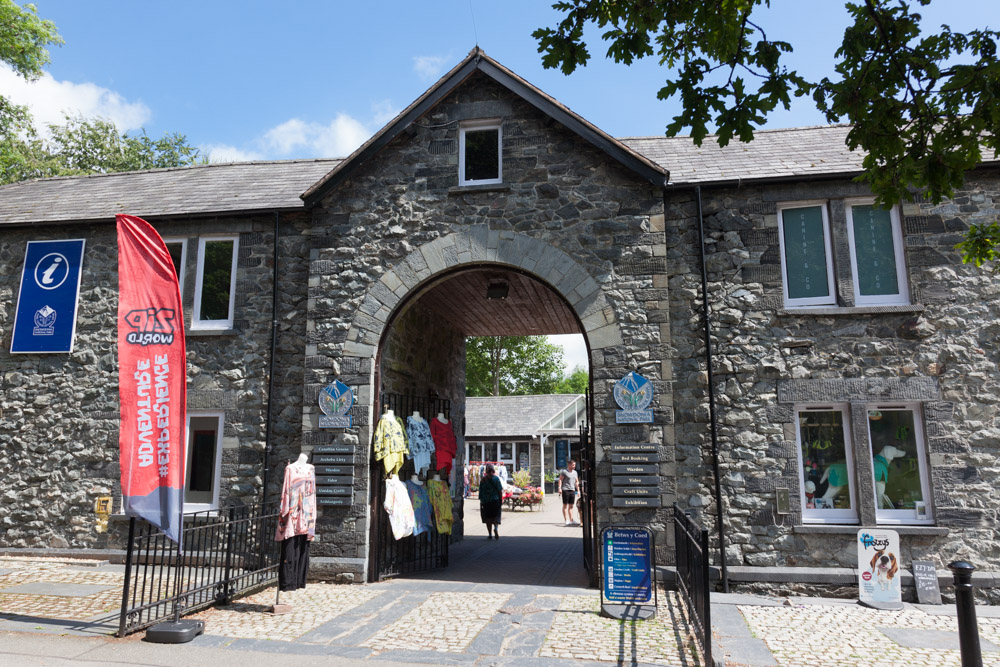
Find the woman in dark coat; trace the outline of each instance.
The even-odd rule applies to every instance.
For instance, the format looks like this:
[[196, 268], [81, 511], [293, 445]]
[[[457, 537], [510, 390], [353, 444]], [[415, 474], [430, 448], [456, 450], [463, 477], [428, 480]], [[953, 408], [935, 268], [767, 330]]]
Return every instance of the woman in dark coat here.
[[480, 482], [478, 492], [481, 508], [481, 518], [488, 531], [488, 539], [499, 539], [498, 528], [501, 518], [502, 485], [499, 479], [495, 474], [493, 464], [486, 464], [483, 477]]

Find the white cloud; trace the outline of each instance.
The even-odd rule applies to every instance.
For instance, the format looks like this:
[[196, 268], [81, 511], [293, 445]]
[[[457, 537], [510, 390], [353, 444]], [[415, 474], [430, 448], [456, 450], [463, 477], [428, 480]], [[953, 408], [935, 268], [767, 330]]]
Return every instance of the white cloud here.
[[441, 76], [449, 59], [441, 56], [418, 56], [413, 58], [413, 69], [420, 78], [425, 81], [437, 79]]
[[211, 144], [198, 147], [202, 153], [208, 155], [210, 162], [216, 163], [233, 162], [241, 162], [261, 160], [265, 159], [264, 155], [256, 151], [247, 151], [225, 144]]
[[579, 334], [565, 334], [563, 335], [551, 335], [547, 336], [548, 342], [563, 348], [563, 365], [567, 374], [577, 366], [581, 366], [585, 370], [589, 370], [589, 359], [587, 353], [586, 344], [583, 336]]
[[388, 99], [373, 103], [370, 118], [364, 122], [346, 113], [339, 113], [327, 123], [312, 122], [297, 118], [289, 119], [268, 130], [255, 143], [259, 149], [255, 152], [279, 158], [296, 157], [347, 157], [400, 112]]
[[131, 102], [116, 92], [92, 83], [78, 83], [57, 80], [45, 72], [39, 80], [29, 82], [18, 76], [7, 65], [0, 65], [0, 89], [6, 97], [16, 104], [27, 106], [33, 116], [37, 129], [43, 133], [49, 124], [63, 124], [65, 115], [81, 115], [88, 118], [101, 117], [112, 121], [120, 131], [140, 129], [151, 117], [151, 110], [141, 101]]

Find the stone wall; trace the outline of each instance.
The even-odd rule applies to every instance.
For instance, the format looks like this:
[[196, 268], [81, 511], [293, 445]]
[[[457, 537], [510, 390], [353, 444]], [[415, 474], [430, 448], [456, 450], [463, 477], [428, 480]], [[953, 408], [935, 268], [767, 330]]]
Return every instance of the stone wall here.
[[[837, 402], [850, 404], [861, 523], [874, 525], [875, 509], [865, 407], [868, 402], [917, 401], [922, 406], [936, 527], [901, 527], [903, 559], [929, 558], [941, 565], [957, 557], [994, 568], [1000, 561], [1000, 545], [996, 540], [998, 456], [1000, 448], [996, 395], [1000, 387], [998, 335], [1000, 331], [1000, 282], [979, 268], [963, 265], [954, 247], [970, 222], [996, 218], [1000, 191], [1000, 172], [984, 170], [974, 173], [952, 202], [905, 204], [901, 211], [912, 306], [854, 308], [843, 199], [868, 194], [859, 183], [841, 182], [703, 189], [706, 241], [725, 518], [728, 533], [727, 560], [731, 565], [850, 566], [856, 564], [855, 526], [841, 529], [802, 525], [793, 406]], [[676, 375], [678, 496], [683, 505], [705, 511], [703, 521], [714, 526], [715, 511], [708, 471], [710, 438], [701, 307], [697, 207], [693, 190], [679, 189], [668, 193], [666, 237]], [[839, 305], [810, 311], [783, 309], [777, 211], [779, 202], [829, 200]], [[776, 516], [774, 500], [777, 487], [791, 489], [792, 514]]]
[[[633, 437], [664, 443], [664, 460], [672, 460], [670, 425], [669, 367], [660, 338], [670, 325], [666, 320], [666, 285], [662, 252], [662, 193], [486, 76], [476, 74], [350, 175], [347, 180], [325, 195], [315, 213], [312, 237], [316, 249], [310, 266], [310, 356], [325, 357], [330, 367], [348, 362], [369, 370], [389, 316], [406, 295], [431, 283], [435, 276], [464, 265], [512, 265], [529, 272], [564, 295], [582, 321], [592, 349], [595, 389], [602, 400], [597, 409], [598, 443], [609, 437]], [[458, 121], [477, 118], [503, 118], [503, 185], [458, 188]], [[656, 381], [662, 406], [653, 427], [626, 431], [615, 427], [610, 386], [632, 369]], [[350, 436], [359, 440], [358, 458], [370, 456], [371, 423], [363, 413], [370, 408], [372, 372], [359, 375], [361, 416]], [[634, 512], [628, 519], [652, 523], [663, 533], [667, 511]], [[626, 517], [610, 508], [610, 496], [601, 497], [599, 511], [602, 526]], [[672, 502], [672, 468], [665, 463], [664, 504]], [[602, 465], [604, 492], [609, 490], [610, 467]]]
[[[0, 547], [99, 548], [120, 546], [120, 532], [113, 521], [110, 534], [96, 534], [93, 509], [96, 496], [112, 495], [115, 513], [121, 511], [118, 456], [117, 283], [117, 244], [114, 224], [80, 226], [68, 232], [56, 227], [4, 231], [0, 244], [0, 325], [3, 335], [0, 363], [0, 474], [5, 480]], [[188, 409], [221, 411], [225, 414], [219, 504], [252, 502], [259, 498], [263, 457], [270, 344], [273, 216], [174, 221], [156, 224], [162, 236], [188, 239], [183, 301], [188, 324], [194, 295], [198, 235], [240, 234], [234, 329], [227, 332], [192, 332], [188, 326]], [[13, 355], [9, 353], [20, 276], [27, 240], [86, 238], [74, 352], [69, 354]], [[284, 449], [299, 433], [301, 380], [284, 386], [278, 378], [281, 403], [274, 412], [274, 442]], [[280, 366], [285, 379], [301, 373], [301, 344], [292, 332], [296, 326], [304, 333], [304, 323], [288, 324], [278, 352], [285, 355]], [[281, 308], [290, 313], [303, 298], [292, 284], [281, 300]], [[300, 250], [285, 243], [284, 251], [301, 256]], [[291, 262], [285, 277], [294, 277]]]

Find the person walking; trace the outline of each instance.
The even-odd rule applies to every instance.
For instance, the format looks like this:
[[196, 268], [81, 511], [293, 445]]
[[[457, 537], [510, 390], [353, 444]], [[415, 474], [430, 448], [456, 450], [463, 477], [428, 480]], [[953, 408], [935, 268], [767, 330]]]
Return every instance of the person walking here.
[[502, 483], [496, 475], [492, 464], [487, 464], [482, 478], [479, 485], [479, 495], [481, 510], [481, 518], [488, 530], [488, 539], [499, 539], [498, 527], [501, 520]]
[[579, 476], [575, 469], [576, 464], [575, 460], [570, 460], [566, 468], [560, 471], [559, 476], [559, 487], [561, 491], [563, 504], [562, 510], [565, 521], [565, 526], [580, 525], [573, 517], [573, 510], [579, 490]]

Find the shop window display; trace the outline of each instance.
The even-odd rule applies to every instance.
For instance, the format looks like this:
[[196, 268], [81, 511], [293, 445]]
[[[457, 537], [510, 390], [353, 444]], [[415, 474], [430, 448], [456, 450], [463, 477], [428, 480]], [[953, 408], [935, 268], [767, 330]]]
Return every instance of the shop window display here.
[[919, 414], [914, 407], [898, 407], [872, 406], [868, 411], [868, 422], [871, 447], [877, 518], [880, 523], [915, 523], [930, 522], [932, 518], [929, 499], [927, 472], [924, 462], [923, 436]]
[[825, 407], [815, 409], [801, 408], [796, 411], [799, 462], [801, 471], [800, 489], [803, 512], [803, 521], [820, 523], [827, 522], [857, 522], [854, 482], [854, 475], [849, 435], [846, 427], [846, 409]]

